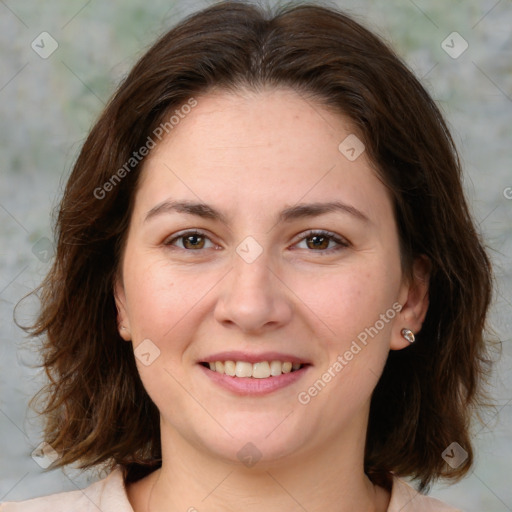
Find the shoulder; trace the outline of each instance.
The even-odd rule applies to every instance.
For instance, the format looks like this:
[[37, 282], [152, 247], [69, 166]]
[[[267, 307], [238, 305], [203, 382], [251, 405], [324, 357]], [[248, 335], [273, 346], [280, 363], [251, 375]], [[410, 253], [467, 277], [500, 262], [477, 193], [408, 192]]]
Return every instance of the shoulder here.
[[397, 477], [393, 477], [393, 481], [389, 506], [387, 512], [461, 512], [460, 510], [450, 506], [434, 498], [423, 495], [414, 489], [403, 480]]
[[112, 512], [133, 512], [125, 488], [123, 474], [120, 468], [116, 468], [105, 478], [92, 484], [85, 489], [54, 494], [18, 502], [7, 502], [0, 504], [0, 512], [67, 512], [71, 510], [78, 512]]

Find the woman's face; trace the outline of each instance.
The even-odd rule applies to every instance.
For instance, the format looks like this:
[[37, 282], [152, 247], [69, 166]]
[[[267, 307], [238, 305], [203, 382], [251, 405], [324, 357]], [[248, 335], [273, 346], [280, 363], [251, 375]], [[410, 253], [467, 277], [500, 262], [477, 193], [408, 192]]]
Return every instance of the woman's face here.
[[132, 340], [141, 381], [161, 413], [162, 441], [173, 439], [227, 460], [242, 460], [246, 455], [263, 461], [313, 452], [340, 442], [364, 441], [370, 398], [390, 349], [401, 349], [408, 344], [399, 334], [403, 326], [418, 330], [422, 320], [401, 271], [398, 236], [389, 194], [372, 170], [348, 120], [288, 90], [269, 90], [257, 93], [213, 93], [197, 98], [197, 103], [146, 158], [134, 206], [122, 264], [122, 278], [115, 287], [123, 338]]

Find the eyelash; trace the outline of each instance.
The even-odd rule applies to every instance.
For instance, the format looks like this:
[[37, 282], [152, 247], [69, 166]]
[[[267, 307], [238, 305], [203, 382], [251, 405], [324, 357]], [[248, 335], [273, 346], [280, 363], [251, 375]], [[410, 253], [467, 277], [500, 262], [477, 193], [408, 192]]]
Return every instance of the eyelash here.
[[[296, 243], [297, 244], [309, 238], [316, 236], [325, 237], [337, 243], [339, 245], [333, 248], [315, 251], [316, 250], [311, 250], [308, 252], [315, 252], [324, 255], [339, 251], [350, 246], [349, 242], [332, 232], [324, 230], [310, 230], [303, 235], [302, 235]], [[182, 233], [164, 242], [164, 246], [173, 246], [175, 241], [191, 236], [199, 236], [211, 241], [209, 237], [203, 232], [199, 230], [191, 230]], [[188, 252], [196, 252], [196, 251], [183, 248], [178, 249]], [[198, 249], [197, 252], [198, 252], [202, 249]]]
[[324, 230], [310, 230], [301, 236], [297, 243], [301, 242], [305, 240], [314, 236], [324, 237], [336, 242], [339, 246], [329, 249], [316, 251], [312, 250], [309, 252], [316, 252], [320, 254], [331, 254], [332, 252], [336, 252], [348, 247], [350, 246], [349, 242], [345, 239], [332, 232]]

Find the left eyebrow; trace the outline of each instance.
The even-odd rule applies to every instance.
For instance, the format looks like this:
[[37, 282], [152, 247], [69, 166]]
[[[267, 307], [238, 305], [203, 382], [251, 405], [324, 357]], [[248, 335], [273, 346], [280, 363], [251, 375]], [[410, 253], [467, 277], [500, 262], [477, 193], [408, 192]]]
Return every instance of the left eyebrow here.
[[[318, 202], [294, 205], [281, 211], [278, 216], [278, 222], [282, 223], [291, 222], [298, 219], [310, 218], [333, 212], [339, 212], [350, 215], [361, 221], [367, 223], [371, 223], [370, 219], [362, 212], [353, 206], [344, 203], [339, 201], [332, 201], [323, 203]], [[175, 212], [188, 214], [211, 220], [219, 220], [227, 225], [227, 217], [222, 213], [213, 207], [207, 204], [188, 201], [179, 201], [167, 200], [150, 209], [145, 217], [144, 222], [152, 218], [162, 214]]]
[[289, 208], [284, 209], [279, 215], [279, 222], [290, 222], [297, 219], [314, 217], [333, 212], [339, 212], [351, 215], [357, 219], [366, 223], [370, 223], [370, 219], [362, 212], [353, 206], [344, 203], [339, 201], [331, 201], [333, 202], [319, 203], [299, 204]]

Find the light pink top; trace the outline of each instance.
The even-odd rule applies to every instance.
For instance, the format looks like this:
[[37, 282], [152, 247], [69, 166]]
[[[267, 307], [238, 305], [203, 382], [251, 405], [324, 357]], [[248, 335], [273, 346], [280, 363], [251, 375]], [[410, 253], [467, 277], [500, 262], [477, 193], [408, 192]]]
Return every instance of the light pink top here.
[[[7, 502], [0, 504], [0, 512], [134, 512], [128, 499], [121, 469], [117, 468], [107, 477], [82, 490], [64, 492], [18, 502]], [[391, 496], [388, 512], [462, 512], [459, 510], [451, 507], [436, 499], [422, 495], [416, 491], [404, 481], [396, 477], [393, 480]]]

